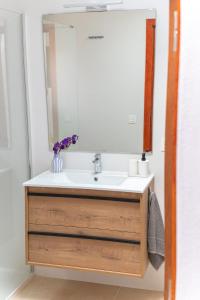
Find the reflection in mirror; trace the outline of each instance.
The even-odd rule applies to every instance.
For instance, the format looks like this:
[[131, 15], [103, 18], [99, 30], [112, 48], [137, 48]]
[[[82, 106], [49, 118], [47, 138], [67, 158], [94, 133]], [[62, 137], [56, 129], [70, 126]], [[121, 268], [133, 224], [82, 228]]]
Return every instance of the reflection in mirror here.
[[72, 150], [94, 152], [127, 153], [140, 153], [144, 151], [152, 151], [152, 125], [153, 103], [154, 56], [155, 28], [155, 10], [133, 10], [131, 11], [121, 11], [74, 13], [47, 15], [43, 18], [46, 83], [49, 136], [50, 145], [59, 140], [75, 133], [79, 135], [79, 143]]
[[9, 126], [8, 105], [7, 83], [6, 60], [6, 55], [5, 34], [5, 24], [1, 20], [0, 25], [0, 147], [9, 147], [10, 143]]

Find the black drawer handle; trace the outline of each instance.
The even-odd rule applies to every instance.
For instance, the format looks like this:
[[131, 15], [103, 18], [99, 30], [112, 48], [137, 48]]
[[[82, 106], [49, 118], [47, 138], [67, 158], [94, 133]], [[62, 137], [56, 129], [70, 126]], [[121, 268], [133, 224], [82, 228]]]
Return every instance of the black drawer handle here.
[[85, 239], [92, 240], [107, 241], [112, 242], [123, 243], [136, 245], [140, 245], [140, 241], [136, 240], [129, 240], [125, 239], [111, 238], [105, 237], [89, 236], [85, 235], [71, 234], [55, 233], [47, 232], [43, 232], [29, 231], [28, 234], [30, 235], [34, 235], [58, 237], [75, 238]]
[[79, 199], [96, 200], [101, 200], [117, 202], [134, 203], [140, 203], [140, 199], [136, 199], [122, 198], [104, 197], [96, 196], [79, 195], [63, 194], [45, 193], [38, 193], [30, 192], [29, 191], [28, 196], [43, 197], [48, 197], [65, 198], [74, 198]]

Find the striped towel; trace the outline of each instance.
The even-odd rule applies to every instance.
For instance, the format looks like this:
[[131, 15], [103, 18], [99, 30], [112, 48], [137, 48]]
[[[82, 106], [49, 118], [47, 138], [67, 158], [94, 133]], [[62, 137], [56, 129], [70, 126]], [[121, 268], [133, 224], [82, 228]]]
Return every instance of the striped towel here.
[[153, 192], [149, 192], [149, 202], [148, 223], [148, 237], [147, 235], [148, 243], [148, 253], [149, 259], [153, 267], [157, 270], [158, 270], [164, 261], [165, 255], [165, 249], [164, 230], [164, 226], [162, 217], [158, 201], [155, 193]]

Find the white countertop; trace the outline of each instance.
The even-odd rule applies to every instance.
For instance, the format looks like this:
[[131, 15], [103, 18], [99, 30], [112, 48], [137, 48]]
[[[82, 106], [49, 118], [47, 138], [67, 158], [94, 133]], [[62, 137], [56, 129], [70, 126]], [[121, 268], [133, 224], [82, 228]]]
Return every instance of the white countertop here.
[[[93, 189], [98, 190], [116, 191], [127, 192], [143, 193], [149, 185], [155, 176], [152, 174], [148, 177], [144, 178], [140, 177], [128, 177], [128, 174], [124, 172], [111, 172], [106, 171], [96, 175], [90, 171], [86, 170], [65, 170], [61, 173], [54, 173], [47, 171], [39, 175], [24, 183], [24, 187], [45, 187], [68, 188]], [[101, 183], [95, 182], [94, 177], [99, 177], [99, 182], [101, 182], [101, 178], [103, 178], [103, 184]], [[104, 181], [108, 179], [111, 180], [111, 184], [105, 184]], [[112, 179], [120, 181], [116, 184], [112, 184]], [[76, 178], [79, 180], [69, 180], [72, 178]], [[88, 182], [86, 181], [89, 177]], [[81, 180], [82, 177], [83, 183]]]

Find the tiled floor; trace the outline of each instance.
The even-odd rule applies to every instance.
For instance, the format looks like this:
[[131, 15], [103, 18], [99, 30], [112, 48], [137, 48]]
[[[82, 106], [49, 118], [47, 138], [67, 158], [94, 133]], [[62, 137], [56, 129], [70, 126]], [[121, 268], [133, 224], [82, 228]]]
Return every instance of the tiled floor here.
[[9, 299], [16, 300], [163, 300], [163, 296], [162, 293], [149, 291], [124, 288], [117, 287], [105, 285], [63, 280], [59, 279], [46, 278], [36, 276], [14, 296]]

